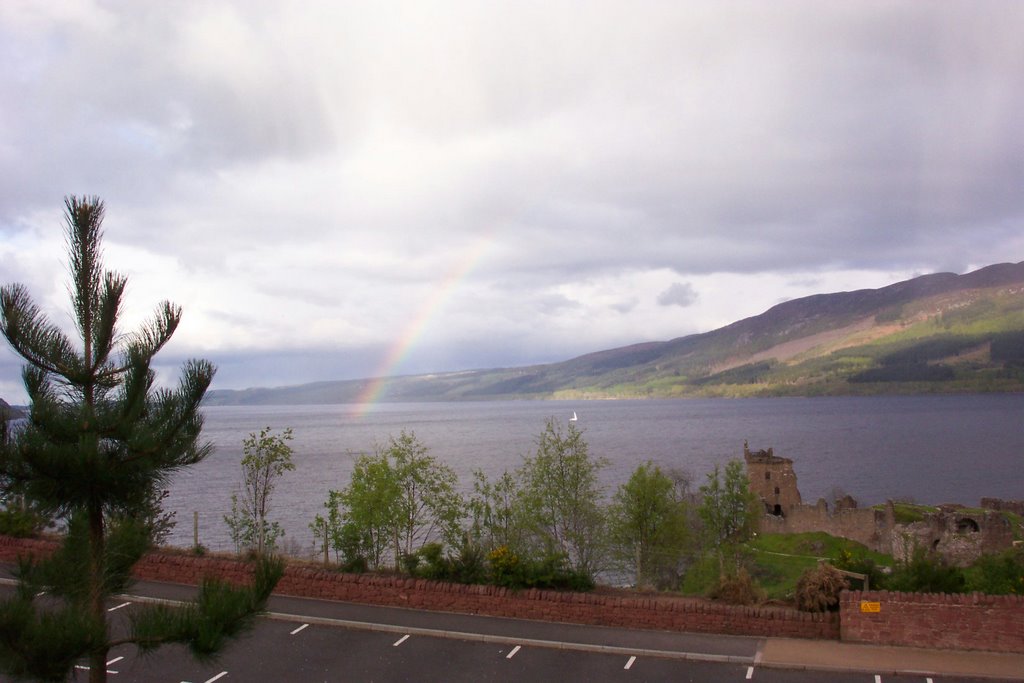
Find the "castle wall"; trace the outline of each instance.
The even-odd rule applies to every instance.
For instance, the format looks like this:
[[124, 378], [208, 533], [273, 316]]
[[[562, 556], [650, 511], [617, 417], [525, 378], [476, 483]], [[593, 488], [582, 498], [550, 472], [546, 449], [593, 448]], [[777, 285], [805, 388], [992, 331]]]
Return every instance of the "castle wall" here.
[[1024, 501], [1020, 500], [1005, 500], [997, 498], [992, 498], [986, 497], [981, 499], [980, 506], [984, 509], [995, 511], [1006, 511], [1015, 513], [1024, 517]]
[[802, 505], [790, 508], [785, 517], [766, 515], [762, 518], [760, 528], [765, 533], [796, 533], [821, 532], [859, 542], [876, 551], [889, 552], [892, 526], [887, 520], [889, 516], [886, 511], [854, 508], [830, 512], [823, 499], [816, 505]]
[[923, 521], [895, 526], [890, 552], [898, 559], [908, 559], [916, 547], [925, 548], [936, 552], [954, 565], [968, 566], [984, 554], [997, 553], [1011, 547], [1014, 539], [1013, 530], [1009, 521], [999, 512], [987, 511], [981, 515], [965, 512], [944, 510], [926, 515]]

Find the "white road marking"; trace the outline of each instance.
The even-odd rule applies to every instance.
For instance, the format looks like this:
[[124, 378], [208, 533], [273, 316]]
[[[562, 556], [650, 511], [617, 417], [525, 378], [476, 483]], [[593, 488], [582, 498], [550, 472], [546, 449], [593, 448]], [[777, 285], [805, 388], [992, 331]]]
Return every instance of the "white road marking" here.
[[746, 676], [746, 680], [751, 680], [754, 672], [754, 668], [753, 666], [749, 666], [747, 670]]
[[[90, 670], [90, 666], [80, 665], [75, 665], [75, 669], [83, 670], [87, 671]], [[117, 674], [120, 672], [113, 670], [108, 669], [105, 671], [109, 674]], [[121, 657], [111, 661], [117, 661], [124, 658]], [[112, 663], [110, 662], [107, 664]]]
[[517, 645], [507, 654], [506, 659], [511, 659], [521, 648], [521, 646]]
[[624, 667], [625, 670], [630, 670], [633, 664], [636, 660], [636, 656], [631, 656], [627, 662]]
[[125, 658], [122, 656], [120, 656], [106, 662], [107, 667], [108, 666], [117, 662]]
[[110, 612], [123, 608], [130, 605], [132, 603], [128, 602], [126, 602], [121, 604], [114, 607], [108, 609], [107, 611]]
[[309, 624], [305, 623], [290, 632], [290, 635], [295, 635], [303, 630], [309, 626]]
[[882, 679], [881, 676], [876, 674], [874, 677], [874, 679], [875, 683], [882, 683]]
[[933, 683], [933, 679], [931, 677], [927, 677], [926, 679], [926, 683]]
[[205, 683], [212, 683], [223, 677], [227, 675], [229, 673], [226, 671], [224, 671], [219, 674], [211, 678], [204, 682]]
[[410, 636], [408, 633], [401, 638], [392, 645], [396, 647], [400, 645], [406, 641]]

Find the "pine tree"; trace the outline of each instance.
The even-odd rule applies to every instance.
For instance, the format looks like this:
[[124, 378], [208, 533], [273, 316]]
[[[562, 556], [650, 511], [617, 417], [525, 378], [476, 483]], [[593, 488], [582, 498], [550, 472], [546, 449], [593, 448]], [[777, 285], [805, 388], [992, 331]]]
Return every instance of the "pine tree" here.
[[[64, 523], [66, 532], [57, 551], [48, 558], [19, 562], [17, 596], [0, 604], [0, 669], [13, 676], [50, 680], [65, 680], [78, 660], [88, 657], [90, 682], [105, 681], [107, 654], [112, 647], [132, 643], [144, 651], [168, 642], [186, 643], [197, 657], [208, 657], [254, 621], [281, 574], [281, 562], [265, 558], [257, 565], [253, 587], [236, 589], [215, 581], [203, 582], [196, 602], [179, 609], [151, 605], [135, 611], [126, 635], [114, 637], [106, 621], [105, 600], [128, 585], [132, 567], [152, 545], [153, 494], [178, 470], [202, 461], [213, 447], [200, 441], [203, 420], [198, 408], [215, 372], [205, 359], [186, 362], [177, 389], [156, 389], [151, 360], [171, 338], [181, 319], [181, 308], [164, 301], [153, 318], [133, 334], [122, 334], [117, 325], [127, 281], [123, 275], [103, 270], [101, 245], [104, 205], [97, 197], [65, 198], [71, 300], [80, 346], [45, 317], [21, 284], [0, 288], [0, 331], [27, 363], [22, 374], [31, 405], [28, 423], [0, 445], [0, 481]], [[47, 606], [37, 604], [40, 591], [47, 592]]]

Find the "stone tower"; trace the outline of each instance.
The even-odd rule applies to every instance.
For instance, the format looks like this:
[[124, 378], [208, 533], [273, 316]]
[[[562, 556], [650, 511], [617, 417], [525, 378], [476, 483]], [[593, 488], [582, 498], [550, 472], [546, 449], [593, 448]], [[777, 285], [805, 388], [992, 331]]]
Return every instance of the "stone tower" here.
[[792, 460], [773, 455], [773, 448], [751, 452], [746, 441], [744, 447], [744, 457], [746, 464], [750, 490], [764, 502], [766, 513], [784, 517], [791, 508], [802, 503], [801, 496], [797, 487], [797, 479], [792, 466]]

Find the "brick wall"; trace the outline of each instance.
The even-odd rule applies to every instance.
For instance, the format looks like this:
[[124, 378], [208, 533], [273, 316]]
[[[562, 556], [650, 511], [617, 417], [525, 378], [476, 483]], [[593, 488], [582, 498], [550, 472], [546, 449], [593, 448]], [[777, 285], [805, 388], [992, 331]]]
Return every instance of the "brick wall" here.
[[[1024, 653], [1024, 596], [994, 596], [979, 594], [927, 594], [880, 591], [845, 591], [840, 600], [841, 640], [846, 641], [890, 645], [965, 650], [985, 650], [1001, 652]], [[878, 603], [879, 612], [862, 612], [861, 602]]]
[[[622, 627], [745, 635], [835, 639], [872, 644], [1024, 653], [1024, 596], [916, 594], [881, 591], [847, 591], [842, 594], [839, 614], [810, 614], [779, 607], [734, 607], [696, 598], [627, 596], [532, 590], [516, 591], [490, 586], [472, 586], [387, 576], [344, 574], [291, 564], [274, 592], [281, 594], [382, 605]], [[178, 553], [151, 553], [134, 567], [138, 579], [196, 584], [205, 576], [215, 576], [237, 583], [249, 581], [252, 566], [236, 559], [212, 556], [197, 557]], [[0, 537], [0, 562], [12, 562], [21, 554], [48, 554], [56, 545], [51, 541]], [[878, 612], [861, 612], [861, 601], [880, 603]]]
[[[664, 596], [627, 596], [535, 590], [514, 591], [494, 586], [464, 585], [416, 579], [365, 574], [345, 574], [290, 564], [275, 590], [277, 594], [464, 613], [634, 628], [743, 635], [835, 639], [839, 637], [838, 614], [810, 614], [783, 607], [735, 607], [702, 599]], [[247, 582], [251, 575], [251, 566], [235, 559], [211, 556], [198, 557], [173, 553], [150, 553], [135, 566], [134, 573], [138, 579], [195, 584], [205, 576], [214, 576], [236, 583]], [[53, 548], [53, 542], [16, 539], [0, 536], [0, 561], [12, 561], [21, 553], [45, 553]]]

